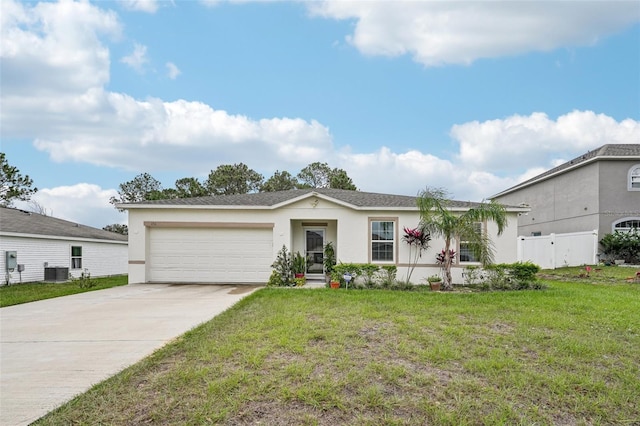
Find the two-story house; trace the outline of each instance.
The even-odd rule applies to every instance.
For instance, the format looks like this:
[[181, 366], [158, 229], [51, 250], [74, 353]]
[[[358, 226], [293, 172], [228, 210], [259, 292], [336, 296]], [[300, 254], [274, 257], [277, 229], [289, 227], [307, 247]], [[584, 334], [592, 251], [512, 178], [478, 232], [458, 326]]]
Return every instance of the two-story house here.
[[529, 207], [531, 211], [518, 217], [518, 235], [523, 236], [533, 236], [598, 230], [598, 239], [616, 230], [623, 230], [640, 226], [640, 144], [607, 144], [495, 195], [490, 198], [504, 204]]

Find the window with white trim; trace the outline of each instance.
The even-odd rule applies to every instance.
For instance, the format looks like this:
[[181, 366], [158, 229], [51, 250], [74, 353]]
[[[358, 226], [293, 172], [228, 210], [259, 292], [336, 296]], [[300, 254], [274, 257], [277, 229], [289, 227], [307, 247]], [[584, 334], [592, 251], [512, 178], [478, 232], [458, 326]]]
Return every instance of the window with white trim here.
[[631, 167], [629, 171], [628, 178], [628, 191], [640, 191], [640, 164]]
[[640, 218], [627, 218], [613, 223], [613, 232], [617, 231], [624, 232], [628, 232], [635, 228], [640, 230]]
[[394, 262], [395, 258], [395, 221], [389, 220], [371, 220], [371, 258], [372, 262]]
[[[471, 246], [470, 242], [462, 237], [460, 243], [459, 258], [460, 262], [477, 262], [480, 260], [476, 256]], [[481, 234], [483, 231], [482, 223], [477, 222], [473, 224], [475, 234]]]
[[72, 246], [71, 249], [71, 269], [82, 269], [82, 246]]

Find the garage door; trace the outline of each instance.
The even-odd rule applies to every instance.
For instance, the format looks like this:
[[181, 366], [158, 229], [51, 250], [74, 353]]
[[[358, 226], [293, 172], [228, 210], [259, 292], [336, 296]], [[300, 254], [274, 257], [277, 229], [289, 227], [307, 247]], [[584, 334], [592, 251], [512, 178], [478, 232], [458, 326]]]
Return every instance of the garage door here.
[[253, 229], [219, 229], [199, 228], [195, 229], [169, 228], [150, 228], [150, 267], [149, 276], [151, 282], [200, 283], [266, 283], [271, 272], [270, 266], [273, 262], [272, 229], [257, 228]]

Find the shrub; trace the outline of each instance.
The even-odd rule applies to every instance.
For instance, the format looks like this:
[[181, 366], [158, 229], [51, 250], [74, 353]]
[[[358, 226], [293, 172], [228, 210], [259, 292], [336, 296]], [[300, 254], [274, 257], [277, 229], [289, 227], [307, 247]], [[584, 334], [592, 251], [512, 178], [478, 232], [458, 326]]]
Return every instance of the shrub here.
[[83, 289], [87, 289], [95, 287], [97, 283], [95, 280], [91, 279], [91, 276], [88, 270], [88, 269], [85, 268], [81, 274], [80, 277], [73, 279], [78, 285], [79, 287]]
[[381, 279], [381, 286], [384, 288], [388, 288], [392, 286], [396, 283], [397, 267], [394, 265], [385, 265], [380, 267]]
[[639, 228], [634, 228], [630, 231], [626, 232], [617, 231], [612, 234], [607, 234], [599, 241], [608, 260], [624, 259], [626, 263], [636, 264], [640, 263], [640, 232]]
[[273, 271], [267, 284], [269, 286], [291, 286], [295, 284], [292, 277], [292, 256], [290, 250], [289, 252], [284, 244], [278, 253], [276, 259], [272, 265]]
[[486, 290], [512, 290], [535, 289], [540, 289], [544, 287], [542, 284], [538, 283], [536, 275], [540, 270], [539, 266], [530, 262], [518, 262], [510, 264], [497, 264], [487, 266], [486, 271], [487, 276], [483, 283], [482, 288]]

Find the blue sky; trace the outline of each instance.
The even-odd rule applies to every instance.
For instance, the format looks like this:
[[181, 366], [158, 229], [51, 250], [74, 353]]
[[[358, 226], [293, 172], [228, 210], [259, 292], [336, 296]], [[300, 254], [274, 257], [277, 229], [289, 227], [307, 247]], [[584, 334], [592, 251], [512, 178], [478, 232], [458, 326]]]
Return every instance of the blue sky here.
[[286, 2], [220, 1], [17, 2], [9, 0], [1, 2], [2, 38], [0, 92], [0, 137], [9, 162], [31, 177], [40, 191], [32, 198], [54, 216], [98, 227], [127, 220], [107, 202], [119, 185], [146, 171], [170, 188], [179, 177], [205, 177], [219, 165], [243, 162], [268, 178], [278, 169], [294, 173], [315, 160], [345, 169], [360, 190], [413, 195], [428, 185], [447, 188], [455, 199], [480, 200], [604, 143], [640, 143], [640, 1], [465, 2], [341, 1]]

